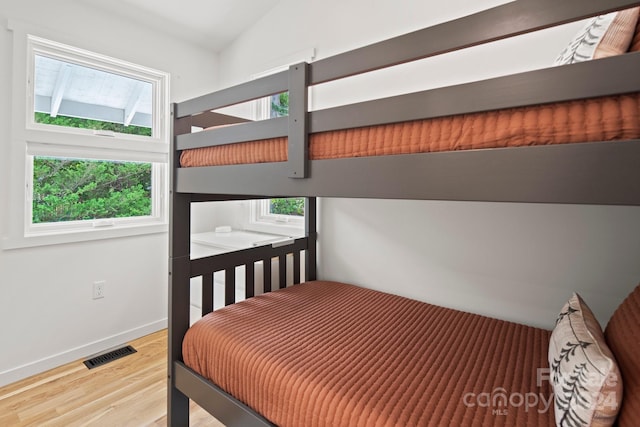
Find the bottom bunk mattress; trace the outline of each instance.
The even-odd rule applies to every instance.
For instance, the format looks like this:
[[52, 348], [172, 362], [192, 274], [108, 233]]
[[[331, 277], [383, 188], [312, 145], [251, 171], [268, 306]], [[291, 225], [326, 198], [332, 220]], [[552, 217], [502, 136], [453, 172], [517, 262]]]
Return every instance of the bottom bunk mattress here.
[[549, 383], [547, 355], [550, 331], [437, 306], [360, 287], [333, 282], [316, 281], [306, 283], [255, 297], [213, 312], [194, 324], [184, 337], [183, 352], [185, 364], [279, 426], [508, 426], [554, 426], [552, 391]]

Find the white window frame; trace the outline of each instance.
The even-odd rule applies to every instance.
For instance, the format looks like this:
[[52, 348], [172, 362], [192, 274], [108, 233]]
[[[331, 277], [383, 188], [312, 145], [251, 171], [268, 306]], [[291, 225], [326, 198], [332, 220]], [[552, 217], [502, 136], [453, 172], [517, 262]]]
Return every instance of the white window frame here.
[[[266, 233], [288, 235], [298, 235], [304, 231], [305, 217], [299, 217], [291, 215], [283, 215], [270, 213], [270, 199], [262, 199], [258, 200], [251, 200], [248, 204], [244, 217], [243, 226], [244, 229]], [[290, 55], [286, 60], [280, 60], [279, 64], [286, 64], [270, 68], [266, 71], [253, 75], [251, 79], [255, 79], [287, 70], [290, 65], [301, 62], [311, 62], [315, 56], [315, 49], [312, 48], [307, 50]], [[254, 120], [263, 120], [269, 118], [271, 110], [271, 97], [265, 97], [252, 102], [252, 115]], [[311, 90], [309, 96], [309, 105], [311, 105]]]
[[262, 199], [260, 200], [252, 200], [251, 207], [251, 219], [255, 222], [261, 222], [279, 226], [283, 226], [296, 227], [300, 228], [304, 227], [304, 216], [274, 214], [270, 212], [271, 208], [270, 199]]
[[269, 199], [261, 199], [259, 200], [250, 200], [246, 203], [241, 204], [243, 211], [241, 223], [241, 228], [245, 230], [271, 234], [295, 237], [304, 235], [305, 217], [298, 217], [286, 215], [279, 215], [269, 213], [265, 214], [269, 209]]
[[[169, 88], [169, 74], [33, 35], [38, 31], [10, 21], [9, 28], [14, 32], [13, 53], [12, 134], [11, 167], [9, 227], [2, 241], [2, 247], [6, 249], [83, 241], [164, 232], [168, 231], [168, 162], [170, 127]], [[152, 137], [101, 132], [36, 123], [34, 119], [34, 76], [36, 55], [46, 56], [151, 83], [153, 94], [153, 128]], [[77, 159], [143, 162], [152, 164], [152, 214], [147, 216], [52, 223], [32, 224], [32, 200], [33, 160], [35, 156], [65, 157]]]

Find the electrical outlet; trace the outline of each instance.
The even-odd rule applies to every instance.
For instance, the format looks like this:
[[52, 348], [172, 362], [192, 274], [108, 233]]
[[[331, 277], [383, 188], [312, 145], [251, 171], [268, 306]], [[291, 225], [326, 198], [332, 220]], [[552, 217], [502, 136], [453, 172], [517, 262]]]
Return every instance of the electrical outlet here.
[[105, 294], [105, 287], [106, 281], [95, 281], [93, 284], [93, 299], [99, 299], [104, 298]]

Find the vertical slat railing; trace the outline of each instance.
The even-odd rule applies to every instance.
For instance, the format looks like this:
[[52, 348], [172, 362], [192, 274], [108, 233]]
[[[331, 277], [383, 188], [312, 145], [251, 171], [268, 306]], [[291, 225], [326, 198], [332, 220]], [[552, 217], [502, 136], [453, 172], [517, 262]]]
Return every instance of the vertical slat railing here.
[[286, 287], [287, 285], [287, 254], [283, 254], [279, 256], [279, 288], [282, 289]]
[[271, 261], [271, 257], [266, 257], [268, 258], [263, 259], [263, 292], [271, 292], [272, 288], [271, 283], [272, 270]]
[[272, 263], [273, 259], [278, 259], [278, 281], [275, 288], [284, 288], [291, 284], [291, 278], [293, 278], [293, 284], [300, 283], [302, 252], [310, 252], [309, 242], [313, 241], [315, 247], [315, 240], [310, 240], [306, 237], [288, 240], [284, 243], [281, 241], [270, 245], [254, 247], [232, 252], [228, 252], [191, 260], [191, 272], [190, 277], [202, 277], [202, 311], [204, 315], [214, 310], [214, 301], [215, 273], [224, 272], [224, 305], [234, 304], [237, 300], [237, 277], [236, 268], [243, 267], [245, 272], [244, 285], [245, 289], [244, 294], [245, 298], [250, 298], [258, 294], [259, 281], [256, 275], [256, 263], [260, 262], [263, 264], [262, 293], [271, 292], [274, 288], [272, 282]]
[[298, 251], [294, 251], [296, 252], [293, 252], [293, 283], [296, 284], [300, 283], [301, 268], [300, 267], [300, 254]]

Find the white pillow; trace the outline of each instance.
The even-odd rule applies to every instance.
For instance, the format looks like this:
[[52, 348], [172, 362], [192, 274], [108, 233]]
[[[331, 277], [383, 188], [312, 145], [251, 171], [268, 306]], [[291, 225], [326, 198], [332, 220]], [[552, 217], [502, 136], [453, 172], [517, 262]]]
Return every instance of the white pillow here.
[[561, 310], [550, 339], [548, 359], [551, 372], [554, 395], [554, 405], [556, 424], [560, 426], [585, 427], [604, 427], [613, 425], [619, 410], [622, 399], [622, 379], [616, 360], [607, 345], [600, 325], [590, 309], [575, 292]]

